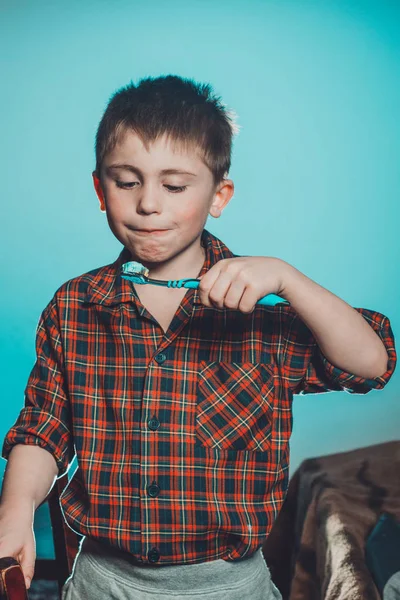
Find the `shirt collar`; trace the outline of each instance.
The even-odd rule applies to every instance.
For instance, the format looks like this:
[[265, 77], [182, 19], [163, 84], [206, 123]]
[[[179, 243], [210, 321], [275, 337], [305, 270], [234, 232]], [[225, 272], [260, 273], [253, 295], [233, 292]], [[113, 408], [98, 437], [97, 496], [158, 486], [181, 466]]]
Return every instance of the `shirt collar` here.
[[[123, 302], [132, 302], [138, 299], [136, 292], [131, 282], [121, 277], [121, 267], [123, 263], [132, 260], [129, 250], [124, 246], [116, 260], [110, 264], [95, 270], [93, 276], [90, 272], [91, 278], [85, 297], [85, 302], [87, 302], [109, 306]], [[206, 254], [203, 266], [197, 278], [206, 273], [219, 260], [236, 257], [222, 241], [204, 228], [201, 237], [201, 244], [204, 246]], [[195, 305], [200, 303], [198, 289], [188, 289], [186, 296], [193, 292], [193, 301]]]

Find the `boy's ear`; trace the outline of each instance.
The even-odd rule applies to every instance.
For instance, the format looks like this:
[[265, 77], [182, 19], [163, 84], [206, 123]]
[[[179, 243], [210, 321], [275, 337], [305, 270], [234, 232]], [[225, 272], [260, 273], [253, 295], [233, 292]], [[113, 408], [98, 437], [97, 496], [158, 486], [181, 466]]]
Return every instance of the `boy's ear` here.
[[215, 218], [220, 217], [224, 208], [229, 202], [233, 195], [234, 191], [234, 184], [232, 180], [228, 179], [224, 179], [220, 187], [216, 193], [209, 209], [209, 214]]
[[93, 171], [92, 174], [95, 190], [97, 195], [100, 202], [100, 210], [105, 213], [105, 206], [104, 195], [99, 178], [97, 176], [95, 171]]

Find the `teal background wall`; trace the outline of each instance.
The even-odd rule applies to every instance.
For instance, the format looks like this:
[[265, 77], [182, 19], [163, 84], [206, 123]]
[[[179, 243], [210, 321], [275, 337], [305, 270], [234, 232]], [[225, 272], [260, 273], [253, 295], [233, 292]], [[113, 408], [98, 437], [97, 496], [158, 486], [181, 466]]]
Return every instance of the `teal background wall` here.
[[[35, 330], [40, 313], [58, 287], [68, 279], [114, 260], [121, 249], [101, 212], [92, 184], [95, 131], [110, 95], [121, 86], [147, 75], [175, 74], [210, 83], [228, 106], [236, 110], [241, 131], [235, 140], [230, 178], [235, 182], [235, 195], [219, 220], [209, 217], [207, 227], [237, 253], [280, 257], [353, 306], [374, 309], [389, 317], [396, 337], [400, 330], [400, 235], [399, 172], [400, 140], [400, 4], [387, 1], [225, 0], [132, 2], [119, 0], [90, 2], [2, 1], [0, 5], [0, 44], [2, 91], [0, 98], [2, 224], [1, 331], [2, 396], [0, 419], [1, 441], [23, 406], [23, 391], [35, 358]], [[399, 438], [400, 416], [400, 370], [396, 371], [386, 389], [359, 396], [335, 392], [295, 397], [291, 472], [306, 458]], [[39, 508], [36, 525], [39, 556], [53, 553], [42, 532], [47, 530], [45, 512]]]

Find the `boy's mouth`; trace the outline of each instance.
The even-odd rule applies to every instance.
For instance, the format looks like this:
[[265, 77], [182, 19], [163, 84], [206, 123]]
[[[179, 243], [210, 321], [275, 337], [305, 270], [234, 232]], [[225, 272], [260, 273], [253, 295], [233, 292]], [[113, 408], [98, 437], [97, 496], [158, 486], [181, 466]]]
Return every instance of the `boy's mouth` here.
[[156, 229], [152, 230], [146, 229], [136, 229], [135, 232], [140, 233], [146, 234], [163, 233], [169, 230], [167, 229]]

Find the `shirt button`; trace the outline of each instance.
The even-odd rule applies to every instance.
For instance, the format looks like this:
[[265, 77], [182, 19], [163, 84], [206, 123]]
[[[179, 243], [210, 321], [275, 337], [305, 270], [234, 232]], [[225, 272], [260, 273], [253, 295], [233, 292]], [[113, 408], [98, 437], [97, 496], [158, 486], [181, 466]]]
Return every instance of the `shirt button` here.
[[147, 492], [150, 497], [156, 497], [158, 496], [160, 492], [160, 487], [155, 483], [157, 482], [153, 481], [152, 484], [147, 487]]
[[148, 553], [148, 557], [149, 561], [153, 563], [158, 561], [160, 557], [160, 554], [157, 548], [152, 548]]
[[148, 427], [152, 430], [156, 430], [159, 428], [160, 424], [159, 420], [156, 418], [152, 418], [148, 420]]
[[165, 353], [161, 352], [155, 356], [155, 360], [160, 364], [165, 361], [167, 357]]

